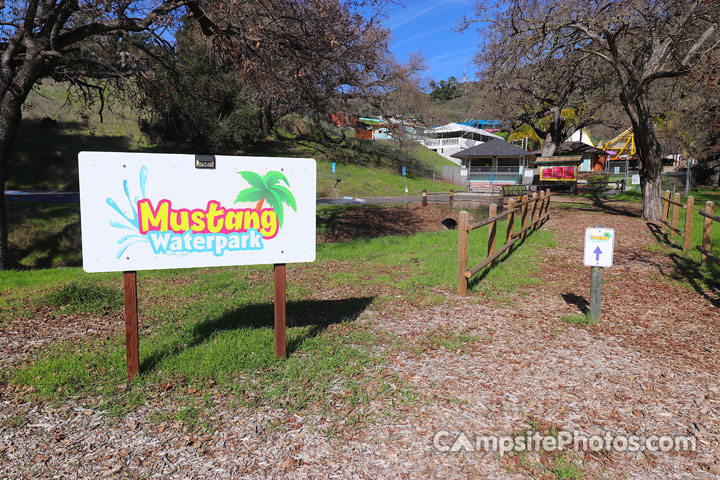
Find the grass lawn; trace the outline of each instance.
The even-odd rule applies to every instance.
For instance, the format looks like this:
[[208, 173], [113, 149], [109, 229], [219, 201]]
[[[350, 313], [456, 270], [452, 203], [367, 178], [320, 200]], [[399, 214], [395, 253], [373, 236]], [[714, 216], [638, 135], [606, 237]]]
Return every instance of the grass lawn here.
[[7, 207], [10, 227], [9, 238], [11, 257], [19, 268], [41, 268], [75, 266], [81, 265], [81, 245], [79, 204], [63, 203], [8, 202]]
[[[272, 274], [270, 266], [140, 272], [139, 276], [141, 374], [132, 387], [133, 395], [117, 395], [117, 386], [125, 381], [124, 337], [120, 335], [56, 343], [29, 361], [4, 372], [2, 381], [30, 387], [34, 395], [50, 398], [100, 393], [104, 400], [115, 399], [110, 407], [120, 412], [144, 401], [147, 390], [165, 383], [201, 386], [211, 384], [238, 393], [246, 402], [271, 401], [282, 407], [296, 409], [333, 401], [327, 392], [341, 384], [357, 402], [368, 401], [368, 388], [377, 395], [397, 395], [400, 402], [411, 393], [382, 387], [372, 375], [373, 367], [384, 360], [374, 347], [393, 339], [373, 337], [356, 319], [364, 310], [372, 310], [392, 321], [394, 309], [403, 304], [423, 306], [445, 302], [455, 289], [457, 257], [457, 232], [448, 231], [407, 236], [395, 236], [318, 245], [318, 262], [288, 266], [288, 361], [279, 361], [273, 356], [272, 302]], [[27, 318], [41, 311], [60, 320], [70, 313], [91, 321], [99, 316], [115, 318], [122, 324], [121, 274], [87, 274], [78, 268], [55, 269], [0, 272], [0, 310], [6, 320]], [[535, 283], [542, 251], [554, 243], [548, 230], [538, 230], [471, 288], [470, 294], [501, 298], [521, 285]], [[478, 263], [486, 253], [487, 228], [470, 234], [470, 263]]]

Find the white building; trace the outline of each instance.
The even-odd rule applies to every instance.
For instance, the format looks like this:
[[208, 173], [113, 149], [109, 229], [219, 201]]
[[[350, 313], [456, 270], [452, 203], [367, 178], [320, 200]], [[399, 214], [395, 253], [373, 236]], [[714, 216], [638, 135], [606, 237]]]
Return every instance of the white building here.
[[457, 153], [464, 151], [474, 146], [479, 145], [492, 139], [499, 139], [504, 140], [500, 136], [493, 134], [484, 130], [456, 123], [451, 123], [446, 125], [432, 129], [427, 130], [424, 135], [418, 139], [421, 144], [455, 163], [460, 164], [460, 160], [451, 156]]

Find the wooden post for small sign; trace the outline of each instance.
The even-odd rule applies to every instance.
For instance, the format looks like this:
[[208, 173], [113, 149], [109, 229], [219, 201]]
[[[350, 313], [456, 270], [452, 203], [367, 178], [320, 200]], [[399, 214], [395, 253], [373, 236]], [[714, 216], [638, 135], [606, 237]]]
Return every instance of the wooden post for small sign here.
[[426, 207], [427, 205], [427, 190], [423, 188], [421, 202], [422, 207]]
[[137, 283], [135, 270], [123, 272], [124, 287], [125, 321], [126, 345], [126, 353], [127, 375], [128, 380], [132, 380], [139, 372], [139, 350], [138, 327], [137, 298]]
[[276, 358], [286, 358], [287, 354], [286, 349], [286, 264], [274, 264], [274, 336], [275, 352]]
[[590, 311], [590, 315], [593, 320], [598, 320], [600, 316], [601, 306], [602, 279], [603, 273], [603, 267], [591, 267], [591, 288]]

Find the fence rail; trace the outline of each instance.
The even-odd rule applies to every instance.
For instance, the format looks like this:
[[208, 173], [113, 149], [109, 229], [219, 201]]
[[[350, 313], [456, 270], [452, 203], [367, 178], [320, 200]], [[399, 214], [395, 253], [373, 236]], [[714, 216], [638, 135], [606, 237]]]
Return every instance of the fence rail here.
[[[692, 223], [694, 207], [694, 196], [688, 196], [686, 205], [680, 202], [680, 193], [675, 193], [674, 198], [671, 198], [671, 192], [666, 189], [665, 195], [660, 199], [663, 203], [663, 214], [660, 221], [666, 228], [683, 237], [683, 250], [687, 252], [690, 251], [690, 247], [692, 235]], [[680, 209], [686, 209], [684, 232], [678, 228], [679, 213]], [[669, 222], [670, 208], [672, 204], [672, 218]]]
[[[533, 194], [529, 199], [527, 195], [522, 196], [522, 201], [516, 203], [514, 199], [509, 200], [507, 210], [497, 215], [497, 204], [490, 203], [488, 219], [472, 224], [468, 223], [468, 212], [462, 210], [459, 215], [458, 264], [458, 294], [462, 296], [467, 294], [468, 280], [481, 270], [491, 264], [501, 255], [513, 247], [518, 240], [525, 240], [528, 232], [531, 228], [539, 228], [549, 217], [550, 194], [550, 189]], [[488, 253], [486, 258], [468, 270], [468, 254], [469, 232], [485, 226], [489, 226], [488, 245]], [[508, 216], [507, 227], [504, 244], [496, 250], [497, 222]], [[519, 231], [515, 232], [515, 218], [517, 214], [521, 219]]]
[[712, 254], [712, 232], [713, 222], [720, 222], [720, 217], [715, 215], [714, 214], [714, 202], [708, 200], [705, 205], [705, 210], [699, 211], [699, 214], [704, 217], [702, 246], [699, 245], [695, 247], [701, 252], [701, 266], [708, 266], [710, 261], [717, 265], [720, 265], [720, 259], [716, 256]]

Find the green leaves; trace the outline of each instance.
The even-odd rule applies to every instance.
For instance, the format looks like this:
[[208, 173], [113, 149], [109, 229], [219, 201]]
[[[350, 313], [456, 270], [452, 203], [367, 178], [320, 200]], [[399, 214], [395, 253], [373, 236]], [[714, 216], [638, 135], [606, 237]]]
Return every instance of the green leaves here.
[[284, 181], [289, 188], [289, 182], [285, 175], [280, 172], [276, 171], [271, 171], [266, 174], [263, 178], [265, 185], [269, 187], [277, 184], [280, 180]]
[[244, 171], [242, 172], [238, 172], [249, 184], [257, 188], [262, 189], [266, 189], [266, 184], [263, 178], [258, 174], [254, 172], [250, 171]]
[[252, 187], [250, 188], [239, 192], [235, 200], [235, 203], [246, 202], [256, 202], [260, 200], [266, 196], [266, 191]]
[[257, 173], [250, 171], [237, 172], [252, 186], [238, 193], [234, 203], [259, 201], [264, 198], [268, 204], [275, 212], [278, 218], [279, 226], [283, 226], [284, 214], [284, 204], [288, 205], [293, 211], [297, 211], [296, 201], [291, 191], [279, 183], [283, 181], [288, 188], [290, 185], [286, 176], [282, 173], [278, 171], [270, 171], [262, 177]]

